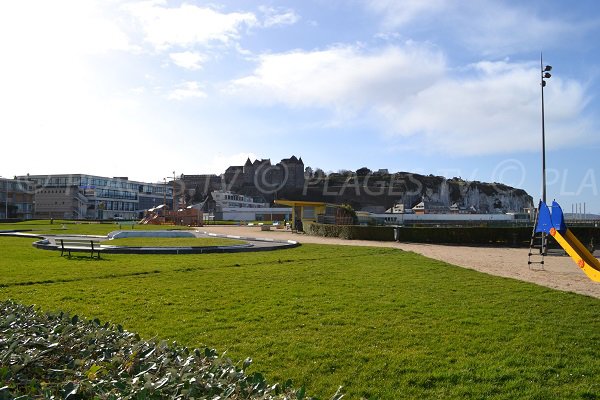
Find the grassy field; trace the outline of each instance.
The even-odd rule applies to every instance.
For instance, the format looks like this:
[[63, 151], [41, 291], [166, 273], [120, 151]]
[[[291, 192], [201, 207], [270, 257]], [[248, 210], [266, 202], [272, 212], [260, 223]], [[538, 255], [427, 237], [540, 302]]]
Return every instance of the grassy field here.
[[[10, 298], [48, 310], [65, 310], [90, 318], [117, 323], [146, 337], [166, 338], [192, 347], [206, 345], [228, 354], [233, 360], [254, 359], [252, 370], [263, 372], [271, 382], [293, 379], [296, 386], [305, 385], [309, 394], [327, 398], [342, 384], [348, 398], [398, 399], [403, 398], [600, 399], [600, 300], [557, 291], [514, 280], [494, 277], [393, 249], [341, 246], [304, 245], [290, 250], [241, 254], [167, 255], [106, 255], [99, 260], [82, 257], [64, 258], [53, 252], [32, 249], [30, 239], [0, 237], [0, 299]], [[100, 234], [98, 226], [89, 228]]]
[[46, 234], [79, 234], [104, 235], [112, 231], [119, 230], [183, 230], [196, 229], [184, 226], [162, 225], [145, 225], [133, 224], [125, 225], [124, 223], [112, 222], [102, 222], [104, 223], [92, 222], [68, 221], [56, 220], [51, 224], [46, 220], [36, 220], [20, 223], [4, 223], [0, 224], [0, 231], [15, 230], [27, 231], [31, 233]]

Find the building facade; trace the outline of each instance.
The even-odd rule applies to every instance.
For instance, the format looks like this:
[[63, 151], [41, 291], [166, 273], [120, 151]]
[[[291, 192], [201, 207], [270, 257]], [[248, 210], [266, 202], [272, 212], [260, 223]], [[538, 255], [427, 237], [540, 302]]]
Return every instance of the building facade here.
[[32, 219], [35, 206], [34, 185], [29, 181], [21, 179], [14, 179], [0, 178], [0, 219]]
[[62, 174], [58, 175], [31, 175], [20, 178], [28, 181], [34, 186], [35, 198], [35, 218], [99, 219], [111, 219], [115, 218], [132, 219], [142, 218], [144, 210], [163, 204], [172, 204], [173, 187], [162, 183], [152, 183], [132, 181], [125, 177], [116, 177], [112, 178], [82, 174]]
[[279, 208], [270, 207], [268, 203], [255, 202], [252, 197], [238, 194], [228, 191], [219, 190], [211, 192], [211, 196], [214, 202], [214, 219], [219, 220], [244, 221], [281, 221], [291, 219], [291, 208], [285, 207], [277, 207]]
[[180, 186], [180, 190], [175, 190], [177, 195], [180, 191], [186, 200], [186, 202], [190, 202], [192, 203], [204, 200], [209, 193], [213, 191], [222, 189], [222, 181], [221, 176], [213, 174], [189, 175], [182, 174], [180, 179], [175, 182]]

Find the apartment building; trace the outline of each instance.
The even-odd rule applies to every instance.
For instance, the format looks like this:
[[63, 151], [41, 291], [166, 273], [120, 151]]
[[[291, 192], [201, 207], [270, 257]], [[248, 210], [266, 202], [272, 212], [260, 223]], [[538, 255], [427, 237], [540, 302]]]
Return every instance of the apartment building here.
[[115, 177], [111, 178], [84, 174], [60, 174], [56, 175], [31, 175], [19, 177], [34, 184], [35, 198], [35, 218], [99, 219], [111, 219], [115, 218], [132, 219], [142, 218], [144, 210], [163, 204], [172, 204], [173, 188], [165, 183], [150, 183], [130, 180], [126, 177]]

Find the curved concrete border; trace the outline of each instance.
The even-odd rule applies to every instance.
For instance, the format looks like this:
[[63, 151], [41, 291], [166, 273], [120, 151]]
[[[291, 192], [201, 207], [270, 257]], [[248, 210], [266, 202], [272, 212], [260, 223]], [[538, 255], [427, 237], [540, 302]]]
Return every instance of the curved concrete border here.
[[[102, 253], [113, 254], [191, 254], [224, 253], [250, 252], [278, 250], [300, 246], [300, 242], [289, 240], [276, 240], [268, 238], [261, 238], [245, 237], [230, 235], [222, 235], [197, 231], [194, 232], [186, 231], [196, 237], [216, 237], [234, 239], [245, 241], [249, 243], [226, 246], [209, 246], [187, 247], [136, 247], [116, 246], [99, 244]], [[57, 239], [66, 238], [88, 238], [100, 242], [109, 242], [108, 236], [86, 235], [36, 235], [12, 233], [11, 236], [28, 237], [42, 239], [33, 243], [33, 246], [39, 249], [57, 251], [61, 249], [60, 245], [57, 243]], [[148, 235], [141, 235], [147, 237], [152, 237]]]

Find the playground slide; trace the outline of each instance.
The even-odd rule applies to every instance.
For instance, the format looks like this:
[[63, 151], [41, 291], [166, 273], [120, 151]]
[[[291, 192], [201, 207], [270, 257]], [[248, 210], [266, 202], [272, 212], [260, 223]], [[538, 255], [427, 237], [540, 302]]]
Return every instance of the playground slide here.
[[558, 204], [554, 201], [552, 207], [552, 214], [545, 203], [540, 202], [538, 222], [536, 227], [536, 231], [541, 232], [545, 232], [551, 235], [592, 281], [600, 282], [600, 261], [593, 256], [588, 250], [566, 226], [562, 210]]

